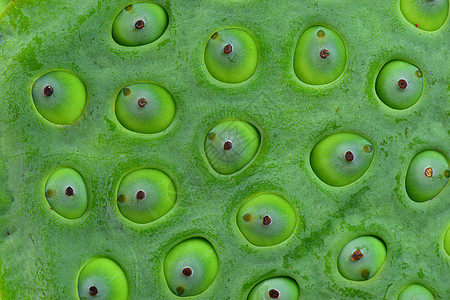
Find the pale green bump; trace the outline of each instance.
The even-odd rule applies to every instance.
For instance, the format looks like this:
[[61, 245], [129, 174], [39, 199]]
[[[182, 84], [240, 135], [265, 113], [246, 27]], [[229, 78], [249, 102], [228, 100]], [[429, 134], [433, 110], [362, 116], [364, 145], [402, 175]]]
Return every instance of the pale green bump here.
[[342, 276], [349, 280], [358, 281], [368, 280], [374, 276], [380, 269], [386, 259], [386, 246], [379, 238], [372, 236], [361, 236], [347, 243], [340, 252], [337, 261], [338, 269]]
[[167, 90], [160, 86], [152, 83], [144, 82], [146, 83], [138, 83], [127, 86], [120, 91], [116, 99], [115, 106], [115, 111], [117, 118], [122, 125], [129, 130], [140, 133], [151, 134], [160, 132], [166, 129], [173, 121], [176, 111], [176, 105], [171, 95]]
[[51, 207], [58, 214], [68, 219], [75, 219], [81, 217], [85, 212], [87, 208], [88, 202], [87, 192], [84, 180], [78, 172], [70, 168], [60, 168], [53, 172], [49, 177], [46, 183], [45, 190], [45, 196]]
[[168, 25], [168, 17], [164, 8], [155, 3], [143, 2], [128, 5], [121, 11], [114, 21], [112, 29], [112, 35], [114, 40], [119, 44], [125, 46], [139, 46], [151, 43], [158, 39], [165, 31]]
[[248, 296], [247, 300], [270, 300], [274, 299], [285, 300], [298, 300], [299, 296], [299, 287], [296, 281], [289, 277], [274, 277], [262, 281], [255, 286], [251, 291]]
[[87, 101], [86, 88], [82, 81], [77, 77], [71, 73], [64, 71], [53, 71], [43, 75], [34, 82], [32, 89], [32, 95], [33, 101], [37, 110], [44, 118], [53, 123], [61, 125], [69, 125], [74, 123], [83, 114]]
[[204, 292], [213, 282], [218, 272], [219, 262], [216, 252], [212, 245], [206, 240], [202, 238], [191, 238], [178, 244], [170, 250], [164, 260], [164, 275], [167, 283], [171, 291], [178, 296], [185, 297], [198, 295]]
[[406, 176], [405, 184], [407, 193], [411, 199], [417, 202], [423, 202], [431, 199], [438, 195], [444, 188], [447, 184], [450, 176], [450, 172], [448, 162], [444, 155], [439, 152], [432, 150], [428, 150], [418, 153], [411, 161]]
[[448, 227], [445, 234], [444, 239], [444, 248], [448, 256], [449, 254], [450, 256], [450, 227]]
[[118, 191], [117, 201], [119, 210], [124, 217], [136, 223], [148, 223], [156, 220], [168, 213], [173, 207], [176, 201], [177, 195], [175, 185], [169, 176], [165, 173], [156, 169], [139, 169], [129, 173], [121, 180]]
[[428, 289], [421, 285], [417, 284], [412, 284], [408, 286], [398, 295], [398, 300], [435, 300], [434, 296]]
[[323, 139], [316, 144], [311, 153], [310, 160], [312, 169], [317, 176], [324, 182], [329, 185], [338, 187], [347, 185], [359, 179], [368, 169], [373, 159], [374, 153], [373, 146], [369, 140], [357, 134], [351, 133], [337, 133]]
[[423, 75], [420, 69], [412, 64], [401, 60], [393, 60], [384, 65], [377, 76], [375, 89], [378, 96], [383, 103], [392, 108], [400, 110], [408, 108], [415, 104], [421, 96], [423, 91]]
[[207, 158], [213, 169], [220, 174], [228, 175], [237, 172], [249, 163], [253, 158], [257, 152], [260, 144], [260, 135], [257, 129], [252, 125], [244, 121], [236, 120], [231, 120], [229, 121], [224, 121], [214, 126], [207, 134], [204, 145]]
[[345, 45], [341, 37], [333, 30], [323, 26], [314, 26], [307, 29], [301, 34], [296, 47], [294, 57], [294, 70], [297, 76], [302, 82], [313, 85], [323, 85], [335, 81], [343, 72], [345, 68], [347, 57]]
[[264, 193], [251, 198], [244, 203], [239, 210], [236, 217], [238, 227], [246, 239], [251, 243], [257, 246], [272, 246], [281, 243], [291, 236], [296, 226], [297, 220], [296, 214], [292, 206], [288, 201], [277, 195], [268, 193]]
[[433, 31], [439, 29], [445, 22], [447, 18], [449, 9], [449, 0], [400, 0], [400, 8], [402, 13], [406, 20], [412, 24], [416, 27], [428, 31]]
[[239, 83], [247, 80], [253, 75], [256, 69], [258, 61], [258, 51], [256, 43], [252, 36], [246, 30], [235, 28], [227, 28], [214, 33], [210, 38], [205, 49], [204, 58], [206, 67], [212, 76], [218, 80], [227, 83]]
[[78, 293], [79, 299], [84, 300], [92, 299], [95, 300], [124, 300], [128, 299], [128, 282], [125, 274], [121, 267], [115, 262], [107, 258], [99, 257], [101, 258], [96, 258], [88, 262], [82, 269], [78, 278]]

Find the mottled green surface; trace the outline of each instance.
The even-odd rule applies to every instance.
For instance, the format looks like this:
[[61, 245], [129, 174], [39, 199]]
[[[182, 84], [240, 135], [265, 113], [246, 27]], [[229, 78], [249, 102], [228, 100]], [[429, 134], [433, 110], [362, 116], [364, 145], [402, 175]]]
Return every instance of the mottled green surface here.
[[[189, 236], [205, 237], [216, 249], [219, 260], [218, 275], [210, 287], [198, 298], [243, 299], [258, 282], [269, 277], [288, 276], [298, 281], [301, 299], [395, 299], [403, 288], [414, 282], [425, 286], [441, 300], [450, 294], [445, 277], [450, 273], [449, 258], [444, 249], [443, 238], [448, 227], [450, 190], [448, 186], [430, 202], [417, 203], [408, 198], [405, 188], [405, 177], [411, 158], [425, 149], [437, 150], [449, 158], [449, 63], [445, 41], [449, 35], [448, 19], [439, 30], [431, 32], [416, 28], [401, 15], [398, 1], [334, 1], [182, 0], [158, 1], [167, 11], [170, 22], [166, 31], [156, 42], [140, 47], [123, 47], [114, 42], [111, 32], [114, 19], [130, 1], [81, 0], [71, 3], [57, 0], [37, 1], [15, 0], [0, 18], [0, 156], [0, 294], [5, 299], [76, 299], [78, 275], [82, 266], [95, 257], [110, 257], [122, 267], [129, 282], [129, 299], [160, 298], [175, 298], [164, 280], [163, 259], [172, 247]], [[150, 224], [138, 225], [126, 220], [117, 209], [116, 195], [120, 179], [130, 170], [144, 167], [160, 169], [172, 177], [177, 190], [177, 201], [170, 213]], [[369, 139], [376, 150], [372, 165], [360, 179], [344, 187], [332, 187], [322, 182], [311, 169], [309, 159], [312, 147], [324, 137], [339, 132], [355, 132]], [[238, 209], [247, 198], [262, 192], [278, 193], [291, 202], [299, 215], [299, 224], [290, 238], [274, 247], [254, 247], [243, 238], [235, 222]], [[173, 123], [163, 132], [149, 135], [134, 133], [121, 126], [114, 114], [115, 97], [125, 85], [148, 80], [162, 85], [173, 95], [177, 109]], [[300, 34], [310, 26], [322, 24], [340, 33], [347, 50], [347, 65], [339, 79], [329, 85], [313, 86], [302, 83], [294, 73], [293, 56]], [[232, 85], [218, 82], [208, 72], [204, 63], [204, 50], [209, 37], [218, 30], [230, 27], [244, 28], [253, 36], [259, 48], [259, 62], [254, 75], [244, 83]], [[213, 172], [205, 156], [204, 143], [207, 131], [221, 120], [236, 118], [255, 124], [261, 134], [261, 146], [252, 163], [236, 173], [226, 176]], [[60, 69], [75, 73], [87, 87], [88, 99], [86, 112], [71, 126], [54, 125], [41, 117], [33, 105], [31, 90], [34, 81], [47, 72]], [[423, 73], [425, 93], [413, 107], [400, 111], [387, 107], [375, 95], [375, 80], [381, 67], [394, 58], [415, 64]], [[68, 166], [79, 171], [86, 183], [89, 201], [88, 209], [82, 218], [69, 222], [50, 209], [44, 193], [46, 179], [53, 169]], [[342, 278], [337, 269], [337, 255], [347, 242], [361, 235], [376, 235], [387, 245], [387, 258], [377, 275], [367, 281], [355, 282]]]

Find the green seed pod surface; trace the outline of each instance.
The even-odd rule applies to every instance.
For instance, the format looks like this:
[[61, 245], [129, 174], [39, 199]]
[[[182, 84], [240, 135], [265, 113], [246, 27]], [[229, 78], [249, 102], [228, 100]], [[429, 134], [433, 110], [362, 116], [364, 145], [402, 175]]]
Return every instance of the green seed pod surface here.
[[291, 204], [280, 196], [268, 193], [264, 193], [251, 198], [242, 205], [237, 214], [237, 224], [244, 237], [251, 243], [257, 246], [272, 246], [281, 243], [291, 236], [296, 226], [297, 220], [296, 214]]
[[176, 201], [176, 189], [174, 184], [170, 177], [165, 173], [159, 170], [153, 169], [140, 169], [128, 173], [122, 180], [119, 185], [117, 201], [119, 210], [123, 216], [132, 221], [138, 223], [148, 223], [160, 218], [172, 209]]
[[258, 61], [258, 51], [256, 43], [252, 36], [246, 30], [235, 28], [227, 28], [214, 33], [210, 38], [206, 46], [204, 56], [205, 64], [208, 70], [213, 77], [218, 80], [227, 83], [238, 83], [243, 82], [250, 78], [254, 73], [256, 69]]
[[178, 244], [170, 250], [164, 260], [164, 275], [167, 283], [171, 291], [176, 295], [183, 297], [199, 295], [205, 291], [213, 282], [218, 272], [219, 262], [216, 252], [211, 244], [206, 240], [202, 238], [191, 238]]
[[361, 236], [347, 243], [340, 252], [337, 261], [338, 269], [342, 276], [349, 280], [358, 281], [368, 280], [374, 276], [380, 269], [386, 259], [386, 246], [379, 238], [372, 236]]
[[323, 139], [315, 145], [311, 153], [310, 160], [312, 169], [317, 176], [324, 182], [329, 185], [338, 187], [347, 185], [359, 179], [368, 169], [373, 159], [374, 153], [373, 147], [369, 140], [357, 134], [351, 133], [337, 133]]
[[74, 75], [65, 71], [53, 71], [43, 75], [34, 82], [32, 89], [32, 95], [33, 101], [38, 112], [47, 120], [53, 123], [61, 125], [71, 125], [81, 116], [84, 111], [87, 102], [86, 89], [82, 81]]
[[449, 255], [450, 257], [450, 227], [448, 227], [445, 234], [444, 239], [444, 248], [448, 256]]
[[260, 144], [260, 135], [257, 129], [252, 125], [246, 122], [237, 120], [232, 120], [219, 123], [209, 131], [205, 139], [205, 152], [208, 160], [214, 170], [221, 174], [228, 175], [236, 172], [241, 169], [250, 162], [257, 152]]
[[128, 284], [126, 276], [123, 270], [117, 263], [112, 260], [107, 258], [99, 257], [88, 262], [82, 269], [78, 278], [78, 295], [80, 300], [96, 299], [109, 300], [124, 300], [128, 299]]
[[407, 62], [399, 60], [394, 60], [385, 64], [380, 71], [376, 80], [376, 84], [375, 88], [378, 96], [383, 103], [392, 108], [400, 110], [408, 108], [415, 104], [421, 96], [423, 91], [423, 75], [419, 68]]
[[400, 8], [402, 13], [406, 20], [412, 24], [416, 27], [428, 31], [434, 31], [440, 28], [446, 21], [449, 9], [449, 0], [400, 0]]
[[150, 83], [136, 83], [123, 88], [119, 93], [116, 99], [115, 110], [117, 118], [122, 125], [129, 130], [147, 134], [160, 132], [166, 129], [172, 122], [174, 118], [176, 110], [175, 102], [169, 92], [161, 86]]
[[10, 2], [12, 0], [0, 0], [0, 13], [3, 11]]
[[423, 202], [431, 199], [438, 195], [445, 187], [450, 177], [450, 172], [448, 162], [444, 155], [434, 150], [427, 150], [419, 153], [411, 160], [406, 176], [406, 191], [411, 199], [417, 202]]
[[78, 172], [70, 168], [60, 168], [53, 172], [48, 179], [45, 188], [45, 196], [51, 207], [58, 214], [68, 219], [75, 219], [81, 217], [85, 212], [87, 208], [88, 202], [87, 192], [84, 180]]
[[158, 39], [165, 31], [168, 25], [168, 17], [164, 8], [157, 4], [143, 2], [141, 3], [136, 3], [126, 6], [115, 19], [112, 28], [112, 35], [114, 40], [119, 44], [125, 46], [139, 46], [151, 43]]
[[305, 30], [301, 35], [297, 44], [294, 57], [294, 69], [297, 76], [302, 82], [313, 85], [323, 85], [334, 81], [343, 73], [346, 63], [347, 57], [345, 45], [341, 37], [335, 31], [323, 26], [314, 26]]
[[299, 288], [297, 282], [293, 279], [289, 277], [275, 277], [264, 280], [259, 283], [253, 288], [248, 296], [247, 300], [270, 300], [274, 299], [287, 300], [297, 300], [299, 297]]
[[398, 299], [399, 300], [435, 300], [434, 296], [428, 289], [421, 285], [417, 284], [412, 284], [407, 287], [399, 294]]

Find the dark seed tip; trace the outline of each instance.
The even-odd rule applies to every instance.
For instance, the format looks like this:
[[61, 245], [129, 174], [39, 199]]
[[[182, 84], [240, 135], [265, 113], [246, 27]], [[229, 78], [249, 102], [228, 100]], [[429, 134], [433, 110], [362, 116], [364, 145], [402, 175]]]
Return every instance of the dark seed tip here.
[[137, 22], [136, 20], [135, 27], [137, 29], [141, 29], [143, 28], [145, 24], [143, 20], [138, 20]]
[[223, 49], [223, 53], [226, 54], [228, 54], [232, 52], [232, 46], [231, 44], [227, 44]]
[[425, 170], [425, 172], [424, 172], [426, 177], [432, 177], [433, 173], [433, 171], [431, 167], [427, 167]]
[[353, 153], [351, 151], [347, 151], [345, 154], [345, 159], [350, 162], [351, 161], [353, 161], [354, 157]]
[[363, 257], [364, 255], [360, 250], [356, 250], [350, 255], [352, 256], [350, 256], [353, 261], [357, 261]]
[[329, 56], [329, 51], [326, 49], [322, 49], [320, 52], [320, 57], [324, 59]]
[[137, 192], [136, 197], [137, 200], [143, 200], [146, 196], [145, 192], [141, 190]]
[[263, 218], [263, 225], [270, 225], [272, 221], [270, 217], [271, 216], [265, 215]]
[[275, 289], [271, 289], [270, 291], [269, 289], [269, 297], [272, 299], [278, 299], [279, 295], [279, 291]]
[[400, 89], [406, 89], [407, 85], [407, 84], [406, 80], [402, 79], [401, 78], [398, 82], [398, 85]]
[[186, 268], [183, 268], [182, 273], [184, 276], [188, 277], [192, 275], [192, 269], [188, 267], [184, 267]]
[[53, 93], [53, 88], [50, 86], [46, 86], [44, 89], [44, 94], [47, 96], [51, 96]]
[[232, 142], [230, 141], [226, 141], [224, 144], [224, 150], [228, 151], [232, 149]]
[[138, 106], [141, 107], [145, 107], [147, 104], [147, 100], [144, 98], [140, 98], [138, 101]]
[[95, 286], [91, 286], [90, 288], [89, 286], [89, 294], [92, 296], [96, 296], [98, 294], [98, 290]]
[[70, 186], [68, 186], [65, 191], [65, 194], [68, 196], [72, 196], [74, 195], [74, 191], [72, 187]]

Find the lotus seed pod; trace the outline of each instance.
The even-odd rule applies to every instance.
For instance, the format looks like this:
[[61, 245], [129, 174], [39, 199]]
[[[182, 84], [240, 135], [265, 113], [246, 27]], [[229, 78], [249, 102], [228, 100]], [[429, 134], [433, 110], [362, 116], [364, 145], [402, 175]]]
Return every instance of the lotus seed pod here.
[[402, 13], [406, 20], [412, 24], [416, 27], [428, 31], [433, 31], [439, 29], [446, 21], [449, 9], [449, 0], [400, 0], [400, 8]]
[[60, 168], [53, 172], [48, 179], [45, 188], [45, 196], [51, 207], [58, 214], [68, 219], [75, 219], [81, 217], [85, 212], [87, 208], [88, 202], [87, 192], [84, 180], [78, 172], [70, 168]]
[[118, 207], [122, 215], [133, 222], [140, 223], [147, 223], [158, 219], [171, 210], [176, 201], [176, 189], [173, 182], [167, 174], [159, 170], [153, 169], [140, 169], [128, 173], [122, 180], [119, 186], [117, 199]]
[[376, 82], [376, 93], [382, 102], [391, 108], [400, 110], [408, 108], [415, 104], [421, 96], [423, 91], [423, 76], [421, 70], [415, 66], [407, 62], [399, 60], [394, 60], [385, 64], [378, 75]]
[[448, 227], [445, 234], [444, 239], [444, 248], [448, 256], [449, 254], [450, 256], [450, 227]]
[[243, 82], [250, 78], [254, 73], [256, 69], [258, 61], [258, 51], [256, 43], [252, 36], [246, 30], [235, 28], [227, 28], [214, 33], [210, 38], [205, 49], [204, 58], [207, 69], [214, 78], [225, 83], [238, 83]]
[[318, 142], [312, 150], [310, 160], [312, 169], [317, 176], [324, 182], [329, 185], [338, 187], [347, 185], [359, 179], [368, 169], [372, 162], [374, 153], [373, 146], [370, 141], [357, 134], [351, 133], [338, 133], [327, 137]]
[[142, 2], [140, 3], [134, 3], [127, 6], [118, 14], [114, 21], [112, 29], [112, 36], [117, 43], [124, 46], [139, 46], [151, 43], [158, 39], [166, 30], [168, 23], [168, 17], [164, 8], [157, 4], [153, 3]]
[[421, 285], [417, 284], [412, 284], [407, 287], [399, 294], [398, 299], [399, 300], [435, 300], [435, 298], [433, 294], [426, 288]]
[[260, 145], [260, 135], [257, 129], [247, 122], [236, 120], [220, 122], [209, 131], [205, 139], [205, 152], [208, 160], [214, 170], [221, 174], [228, 175], [237, 172], [250, 162], [255, 155]]
[[408, 168], [406, 176], [406, 191], [411, 199], [417, 202], [423, 202], [431, 199], [438, 195], [444, 188], [449, 180], [450, 174], [449, 166], [447, 160], [443, 154], [433, 150], [426, 150], [414, 156]]
[[213, 282], [218, 272], [219, 262], [217, 255], [212, 245], [206, 240], [202, 238], [191, 238], [178, 244], [170, 250], [164, 260], [164, 275], [167, 283], [170, 289], [175, 295], [183, 297], [194, 296], [203, 293]]
[[323, 26], [313, 26], [304, 31], [301, 35], [298, 41], [294, 56], [294, 69], [298, 78], [305, 83], [313, 85], [323, 85], [335, 81], [342, 73], [345, 67], [347, 58], [345, 45], [341, 37], [335, 31]]
[[88, 262], [82, 269], [78, 278], [78, 295], [80, 300], [96, 299], [111, 300], [124, 300], [128, 299], [128, 284], [126, 276], [123, 270], [117, 263], [112, 260], [107, 258], [99, 257]]
[[128, 86], [122, 89], [117, 96], [115, 110], [117, 118], [122, 125], [129, 130], [141, 133], [157, 133], [166, 129], [172, 122], [174, 118], [176, 110], [175, 103], [172, 97], [168, 91], [160, 86], [150, 83], [137, 83]]
[[386, 246], [379, 238], [372, 236], [361, 236], [347, 243], [340, 252], [337, 260], [339, 272], [347, 279], [355, 281], [361, 281], [371, 279], [380, 269], [386, 259]]
[[274, 194], [265, 193], [256, 196], [250, 199], [242, 205], [237, 214], [237, 224], [244, 237], [251, 243], [257, 246], [272, 246], [281, 243], [291, 236], [296, 226], [297, 220], [296, 214], [291, 204], [281, 197]]
[[84, 111], [87, 102], [86, 93], [86, 89], [82, 81], [74, 75], [65, 71], [52, 71], [42, 76], [35, 81], [32, 88], [32, 95], [33, 101], [37, 110], [44, 118], [53, 123], [61, 125], [71, 125], [81, 116]]
[[251, 291], [247, 299], [250, 300], [270, 300], [274, 299], [285, 300], [297, 300], [299, 297], [299, 288], [297, 282], [293, 279], [289, 277], [274, 277], [262, 281], [255, 286]]

